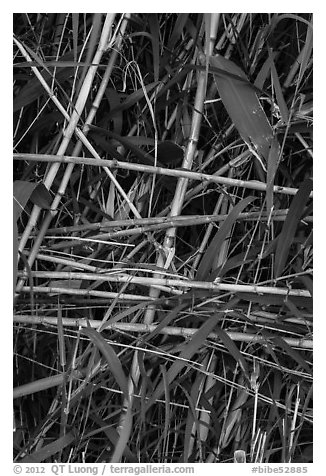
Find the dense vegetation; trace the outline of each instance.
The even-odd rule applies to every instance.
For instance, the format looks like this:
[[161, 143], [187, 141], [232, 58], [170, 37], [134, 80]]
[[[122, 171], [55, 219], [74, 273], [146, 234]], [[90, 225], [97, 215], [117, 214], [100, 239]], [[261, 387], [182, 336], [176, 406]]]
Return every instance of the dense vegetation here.
[[231, 462], [245, 455], [247, 462], [312, 462], [312, 14], [178, 14], [14, 14], [14, 259], [17, 264], [14, 275], [14, 459], [25, 462]]

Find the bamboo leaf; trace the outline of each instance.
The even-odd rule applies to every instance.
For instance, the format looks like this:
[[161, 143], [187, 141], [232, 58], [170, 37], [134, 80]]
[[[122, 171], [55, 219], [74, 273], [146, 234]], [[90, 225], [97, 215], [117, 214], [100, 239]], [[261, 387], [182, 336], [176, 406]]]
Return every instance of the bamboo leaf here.
[[[141, 88], [129, 95], [125, 101], [111, 110], [108, 115], [110, 117], [115, 114], [119, 111], [123, 111], [129, 108], [141, 100], [144, 96], [144, 92], [143, 88]], [[145, 86], [145, 89], [147, 93], [148, 93], [156, 87], [159, 83], [159, 81], [155, 81], [155, 82], [149, 84]]]
[[119, 110], [120, 101], [122, 96], [122, 95], [117, 92], [114, 88], [107, 88], [105, 94], [108, 100], [110, 107], [111, 112], [112, 110], [116, 109], [116, 112], [112, 115], [113, 129], [115, 133], [120, 134], [122, 129], [123, 121], [123, 114], [121, 110]]
[[120, 428], [119, 439], [116, 446], [112, 457], [110, 463], [120, 463], [123, 454], [127, 448], [127, 443], [128, 443], [132, 428], [132, 406], [133, 405], [129, 404], [127, 409], [122, 428]]
[[158, 144], [157, 149], [157, 158], [163, 165], [168, 164], [173, 164], [177, 165], [182, 160], [184, 153], [183, 149], [172, 141], [163, 141]]
[[[27, 83], [19, 92], [15, 98], [13, 104], [13, 112], [14, 112], [26, 106], [44, 94], [46, 93], [38, 78], [34, 77], [27, 82]], [[46, 66], [41, 72], [44, 79], [49, 86], [51, 85], [54, 79], [56, 85], [60, 84], [71, 76], [72, 76], [74, 72], [74, 68], [70, 66], [66, 66], [56, 70], [54, 77], [54, 68], [47, 68]], [[71, 51], [61, 57], [61, 61], [72, 60], [74, 52]], [[79, 45], [78, 52], [82, 48]], [[45, 66], [45, 63], [40, 63], [44, 66]], [[39, 58], [38, 64], [40, 62], [41, 60]], [[28, 49], [30, 53], [32, 51]], [[23, 46], [26, 48], [26, 45]]]
[[276, 137], [274, 137], [271, 143], [271, 147], [269, 153], [267, 165], [267, 173], [266, 196], [266, 205], [267, 213], [270, 214], [272, 209], [273, 203], [273, 194], [274, 180], [280, 158], [280, 147], [278, 141]]
[[289, 209], [289, 211], [284, 222], [277, 244], [275, 256], [275, 276], [276, 278], [281, 276], [287, 260], [291, 245], [293, 241], [298, 224], [303, 211], [312, 189], [312, 179], [306, 179], [301, 185], [298, 191], [293, 199]]
[[33, 453], [24, 457], [24, 458], [20, 460], [20, 463], [39, 463], [54, 455], [59, 452], [64, 448], [71, 444], [76, 438], [73, 432], [71, 432], [59, 438], [55, 441], [45, 446]]
[[212, 270], [216, 269], [217, 265], [216, 258], [218, 256], [218, 252], [223, 243], [229, 234], [240, 213], [245, 209], [248, 204], [255, 200], [255, 197], [249, 196], [238, 203], [232, 210], [218, 231], [208, 247], [202, 259], [197, 271], [196, 276], [196, 280], [204, 281], [207, 280], [209, 275]]
[[278, 336], [272, 336], [274, 337], [270, 337], [270, 338], [273, 342], [284, 350], [288, 356], [293, 357], [291, 358], [295, 361], [304, 369], [311, 375], [312, 371], [310, 367], [307, 363], [296, 350], [295, 350], [288, 344], [284, 340], [284, 339]]
[[276, 96], [277, 104], [279, 108], [281, 116], [283, 123], [288, 123], [289, 117], [289, 112], [283, 95], [282, 88], [280, 83], [279, 78], [271, 51], [270, 52], [270, 48], [268, 51], [269, 53], [271, 68], [271, 73], [273, 81], [273, 84]]
[[[133, 140], [129, 140], [129, 137], [125, 137], [114, 133], [113, 131], [109, 131], [99, 127], [95, 126], [89, 126], [91, 131], [104, 135], [109, 136], [118, 141], [125, 147], [131, 151], [132, 151], [136, 158], [140, 160], [142, 164], [154, 165], [154, 159], [151, 154], [146, 153], [136, 146]], [[109, 143], [105, 141], [108, 150], [113, 156], [119, 160], [125, 161], [125, 158], [119, 154], [115, 148]]]
[[[248, 146], [250, 150], [256, 151], [260, 157], [264, 158], [267, 163], [269, 147], [273, 137], [273, 131], [269, 123], [255, 91], [254, 87], [247, 82], [246, 76], [242, 70], [232, 62], [220, 55], [210, 58], [210, 62], [212, 66], [218, 68], [225, 73], [215, 74], [214, 77], [220, 96], [227, 111], [230, 117], [241, 136]], [[227, 73], [232, 74], [239, 79], [231, 78]]]
[[[189, 360], [198, 350], [202, 346], [206, 339], [209, 334], [216, 325], [218, 318], [216, 314], [215, 314], [204, 323], [201, 327], [194, 335], [190, 341], [185, 345], [183, 350], [180, 355], [180, 360], [177, 360], [172, 364], [167, 373], [167, 380], [170, 385], [181, 371], [187, 364], [186, 364], [185, 360]], [[160, 398], [164, 392], [164, 382], [161, 380], [147, 404], [146, 410], [148, 410], [152, 404], [154, 404], [156, 400]]]
[[109, 365], [110, 369], [122, 391], [126, 399], [130, 398], [129, 397], [127, 380], [123, 370], [122, 365], [111, 345], [105, 340], [101, 334], [94, 329], [90, 328], [85, 328], [82, 332], [87, 335], [101, 352], [106, 359]]
[[33, 203], [41, 208], [49, 210], [50, 208], [51, 210], [52, 197], [49, 191], [42, 182], [35, 187], [31, 194], [30, 199]]
[[75, 63], [77, 61], [78, 53], [78, 38], [79, 18], [79, 13], [72, 13], [73, 41], [73, 55]]
[[200, 392], [200, 388], [203, 384], [204, 378], [203, 374], [198, 373], [195, 381], [191, 388], [191, 392], [188, 398], [189, 406], [185, 428], [184, 434], [183, 457], [183, 461], [184, 463], [188, 462], [189, 457], [191, 454], [193, 447], [193, 443], [194, 437], [193, 433], [194, 427], [198, 429], [199, 425], [198, 420], [196, 409], [196, 403], [198, 396]]
[[271, 66], [271, 59], [272, 59], [276, 58], [277, 54], [275, 51], [272, 51], [269, 56], [265, 61], [259, 72], [256, 77], [254, 84], [255, 87], [261, 90], [263, 89], [265, 82], [270, 72]]
[[13, 211], [13, 293], [15, 296], [16, 284], [17, 280], [18, 262], [18, 238], [17, 219], [15, 209]]
[[[115, 446], [117, 445], [119, 438], [119, 434], [115, 428], [111, 427], [111, 425], [107, 423], [94, 412], [90, 412], [89, 417], [91, 419], [99, 426], [99, 431], [104, 432], [110, 442]], [[131, 451], [127, 444], [124, 451], [124, 455], [126, 458], [127, 462], [138, 463], [137, 458]]]
[[151, 38], [153, 53], [153, 58], [154, 80], [155, 82], [159, 80], [160, 57], [160, 46], [159, 48], [160, 42], [159, 24], [158, 17], [158, 13], [152, 13], [148, 14], [148, 18], [151, 34]]
[[228, 335], [220, 326], [216, 326], [214, 330], [214, 331], [219, 337], [223, 343], [226, 348], [235, 360], [237, 362], [238, 362], [241, 368], [248, 380], [250, 380], [250, 377], [248, 367], [245, 359], [234, 342]]
[[17, 220], [18, 220], [28, 201], [30, 200], [41, 208], [47, 209], [51, 209], [52, 198], [49, 192], [43, 183], [36, 183], [25, 181], [18, 180], [13, 183], [14, 207], [15, 215]]

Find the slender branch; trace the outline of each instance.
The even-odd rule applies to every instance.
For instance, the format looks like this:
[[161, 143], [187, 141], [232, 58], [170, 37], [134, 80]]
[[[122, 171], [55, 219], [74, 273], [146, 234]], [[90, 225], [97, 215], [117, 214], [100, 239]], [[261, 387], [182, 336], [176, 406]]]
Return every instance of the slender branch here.
[[[79, 280], [77, 279], [108, 282], [126, 282], [132, 284], [139, 284], [147, 286], [157, 286], [175, 287], [179, 287], [185, 289], [202, 289], [214, 291], [226, 291], [234, 293], [239, 292], [252, 293], [261, 295], [268, 294], [284, 296], [289, 296], [306, 297], [311, 298], [310, 292], [304, 289], [294, 289], [282, 288], [254, 285], [243, 285], [214, 282], [194, 281], [187, 278], [180, 279], [140, 277], [123, 274], [117, 274], [121, 271], [112, 269], [104, 274], [93, 273], [64, 272], [34, 271], [31, 272], [31, 277], [36, 278], [58, 279]], [[18, 272], [19, 276], [28, 277], [27, 271]], [[157, 271], [147, 270], [150, 272], [157, 273]]]
[[[130, 323], [115, 323], [113, 324], [106, 324], [104, 329], [117, 330], [127, 332], [146, 333], [150, 333], [155, 331], [158, 325], [154, 324]], [[57, 325], [57, 317], [21, 315], [14, 315], [14, 322], [25, 324], [28, 324]], [[266, 338], [257, 334], [252, 334], [241, 332], [237, 332], [225, 331], [230, 338], [235, 341], [251, 343], [266, 342]], [[86, 327], [89, 325], [94, 328], [98, 328], [103, 325], [102, 321], [84, 319], [62, 318], [62, 324], [67, 327]], [[193, 329], [168, 326], [159, 330], [160, 334], [179, 336], [186, 338], [192, 337], [199, 329]], [[312, 340], [303, 338], [286, 338], [288, 337], [282, 339], [291, 346], [306, 349], [313, 349], [313, 344]], [[208, 338], [215, 340], [221, 340], [218, 334], [213, 332], [208, 335]]]
[[[13, 153], [14, 160], [27, 160], [45, 162], [55, 162], [81, 164], [127, 170], [142, 172], [181, 178], [186, 178], [203, 182], [209, 182], [222, 185], [246, 188], [259, 191], [266, 191], [267, 186], [266, 183], [255, 181], [248, 181], [219, 176], [200, 173], [182, 169], [171, 169], [140, 164], [111, 160], [69, 156], [61, 156], [46, 154], [31, 154]], [[273, 192], [288, 195], [295, 195], [299, 189], [296, 188], [284, 187], [276, 185], [273, 188]], [[313, 192], [311, 192], [310, 197], [313, 197]]]

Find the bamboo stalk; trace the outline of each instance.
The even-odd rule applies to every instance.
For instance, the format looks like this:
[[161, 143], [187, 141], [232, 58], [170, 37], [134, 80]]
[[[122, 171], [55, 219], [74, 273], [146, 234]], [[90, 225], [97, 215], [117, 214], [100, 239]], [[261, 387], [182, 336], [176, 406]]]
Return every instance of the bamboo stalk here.
[[[43, 271], [32, 271], [30, 274], [32, 278], [80, 280], [85, 280], [109, 282], [114, 282], [135, 284], [139, 284], [147, 286], [165, 286], [167, 290], [171, 287], [172, 288], [178, 287], [184, 289], [202, 289], [214, 291], [225, 291], [235, 293], [239, 292], [252, 293], [260, 295], [269, 294], [283, 296], [294, 296], [311, 298], [310, 291], [303, 289], [293, 289], [254, 285], [244, 285], [215, 282], [194, 281], [187, 278], [180, 279], [175, 279], [156, 277], [151, 278], [147, 277], [132, 276], [125, 274], [120, 274], [114, 269], [106, 272], [106, 274], [100, 273], [57, 272]], [[17, 275], [27, 278], [29, 274], [25, 271], [20, 271]], [[158, 274], [156, 270], [147, 270], [151, 273]]]
[[[92, 108], [87, 118], [82, 132], [80, 132], [77, 126], [79, 118], [86, 101], [92, 82], [96, 72], [96, 67], [99, 63], [107, 44], [111, 28], [115, 14], [107, 16], [103, 29], [99, 45], [94, 60], [95, 66], [88, 70], [78, 100], [78, 110], [76, 105], [74, 115], [69, 120], [69, 124], [64, 134], [64, 140], [58, 150], [58, 155], [64, 154], [74, 130], [79, 131], [77, 135], [80, 139], [74, 149], [74, 154], [78, 155], [82, 147], [82, 143], [87, 145], [88, 142], [84, 134], [88, 133], [88, 126], [92, 121], [98, 108], [98, 106], [104, 93], [111, 74], [114, 62], [118, 52], [114, 49], [103, 79]], [[43, 222], [42, 227], [34, 244], [28, 259], [29, 266], [32, 266], [44, 236], [48, 228], [53, 217], [53, 212], [57, 209], [65, 190], [72, 172], [74, 166], [73, 162], [66, 170], [58, 192], [55, 197], [51, 209], [47, 214]], [[35, 225], [41, 209], [36, 205], [34, 205], [30, 219], [22, 237], [19, 246], [20, 251], [22, 251], [30, 234], [32, 229]], [[50, 188], [60, 164], [54, 164], [54, 166], [49, 172], [44, 183], [47, 188]], [[16, 290], [18, 294], [25, 282], [20, 280], [17, 285]], [[42, 77], [42, 84], [49, 93], [48, 88]], [[61, 110], [57, 103], [56, 97], [52, 95], [55, 103]], [[122, 27], [122, 32], [126, 27], [126, 20]], [[115, 180], [110, 171], [108, 172], [112, 180]], [[39, 72], [35, 68], [35, 74], [39, 77]], [[121, 41], [121, 35], [117, 41]], [[95, 156], [99, 157], [94, 150]], [[67, 114], [64, 109], [64, 114]], [[123, 192], [123, 189], [119, 188]]]
[[[156, 225], [165, 226], [185, 226], [205, 224], [207, 223], [225, 221], [228, 215], [222, 214], [213, 214], [211, 215], [187, 215], [159, 217], [142, 218], [138, 219], [116, 220], [105, 220], [100, 222], [53, 228], [48, 228], [48, 233], [52, 235], [61, 234], [67, 234], [71, 232], [87, 231], [92, 230], [98, 230], [112, 228], [137, 226], [148, 227]], [[237, 219], [249, 221], [257, 219], [258, 217], [265, 221], [270, 219], [268, 212], [261, 212], [248, 212], [240, 213]], [[278, 209], [271, 212], [272, 219], [276, 221], [284, 221], [288, 213], [288, 209]], [[313, 216], [308, 216], [304, 218], [305, 222], [313, 223]]]
[[[44, 162], [51, 162], [70, 163], [112, 168], [118, 168], [122, 169], [168, 176], [195, 180], [208, 183], [209, 182], [232, 187], [237, 187], [246, 188], [259, 191], [266, 191], [266, 183], [255, 181], [248, 181], [219, 176], [200, 173], [182, 169], [171, 169], [140, 164], [103, 159], [84, 158], [72, 156], [60, 156], [48, 154], [29, 154], [15, 153], [13, 156], [15, 160], [28, 160]], [[299, 189], [296, 188], [284, 187], [276, 185], [273, 188], [273, 192], [288, 195], [295, 195]], [[310, 197], [313, 197], [313, 192], [311, 192]]]
[[[156, 330], [157, 324], [133, 323], [115, 323], [113, 324], [105, 324], [105, 330], [119, 330], [125, 332], [146, 333], [150, 333]], [[57, 317], [40, 316], [20, 315], [15, 314], [14, 317], [14, 322], [25, 324], [57, 325], [58, 320]], [[257, 334], [251, 334], [243, 332], [237, 332], [225, 331], [232, 340], [240, 342], [253, 343], [262, 343], [266, 342], [266, 338]], [[62, 323], [64, 326], [77, 328], [90, 326], [96, 329], [102, 326], [102, 321], [93, 320], [80, 318], [81, 319], [66, 318], [62, 318]], [[180, 336], [186, 338], [192, 337], [199, 330], [191, 328], [169, 326], [161, 329], [158, 333], [167, 335]], [[297, 347], [303, 349], [313, 349], [313, 344], [312, 340], [303, 338], [294, 338], [284, 337], [283, 340], [292, 347]], [[219, 335], [213, 332], [207, 337], [213, 340], [220, 340]]]

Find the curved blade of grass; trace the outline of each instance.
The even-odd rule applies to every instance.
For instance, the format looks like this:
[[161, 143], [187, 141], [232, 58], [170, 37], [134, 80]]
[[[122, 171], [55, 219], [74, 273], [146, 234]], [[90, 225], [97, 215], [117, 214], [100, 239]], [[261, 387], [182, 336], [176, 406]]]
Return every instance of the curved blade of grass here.
[[232, 210], [218, 231], [210, 244], [207, 249], [202, 259], [197, 271], [196, 276], [196, 280], [203, 281], [207, 280], [209, 275], [212, 270], [216, 269], [217, 265], [216, 262], [216, 258], [219, 250], [226, 239], [239, 215], [245, 208], [248, 204], [255, 200], [255, 197], [249, 196], [238, 203]]
[[[212, 66], [224, 71], [225, 73], [214, 74], [214, 78], [221, 98], [226, 109], [230, 117], [241, 136], [251, 150], [255, 152], [267, 162], [270, 144], [273, 137], [273, 131], [258, 98], [254, 88], [251, 84], [247, 82], [246, 76], [242, 70], [231, 61], [220, 55], [210, 58], [210, 62]], [[232, 78], [226, 73], [230, 73], [238, 77], [239, 79]]]
[[[187, 364], [186, 364], [185, 360], [189, 360], [196, 353], [200, 347], [204, 344], [205, 340], [209, 334], [216, 325], [218, 318], [217, 313], [204, 323], [194, 335], [190, 341], [185, 345], [183, 350], [180, 355], [180, 360], [177, 360], [172, 364], [167, 373], [167, 381], [169, 385], [171, 384], [176, 377]], [[156, 400], [160, 398], [164, 392], [164, 382], [161, 380], [147, 404], [146, 409], [147, 410], [154, 404]]]
[[109, 365], [110, 369], [123, 393], [126, 399], [129, 398], [127, 378], [126, 377], [123, 370], [122, 365], [111, 345], [104, 339], [102, 335], [95, 330], [91, 328], [85, 328], [82, 332], [90, 338], [106, 359]]
[[291, 245], [293, 241], [297, 227], [303, 211], [312, 189], [312, 179], [306, 179], [301, 185], [298, 191], [294, 197], [283, 225], [278, 241], [275, 256], [275, 278], [280, 277], [282, 273], [286, 263]]

